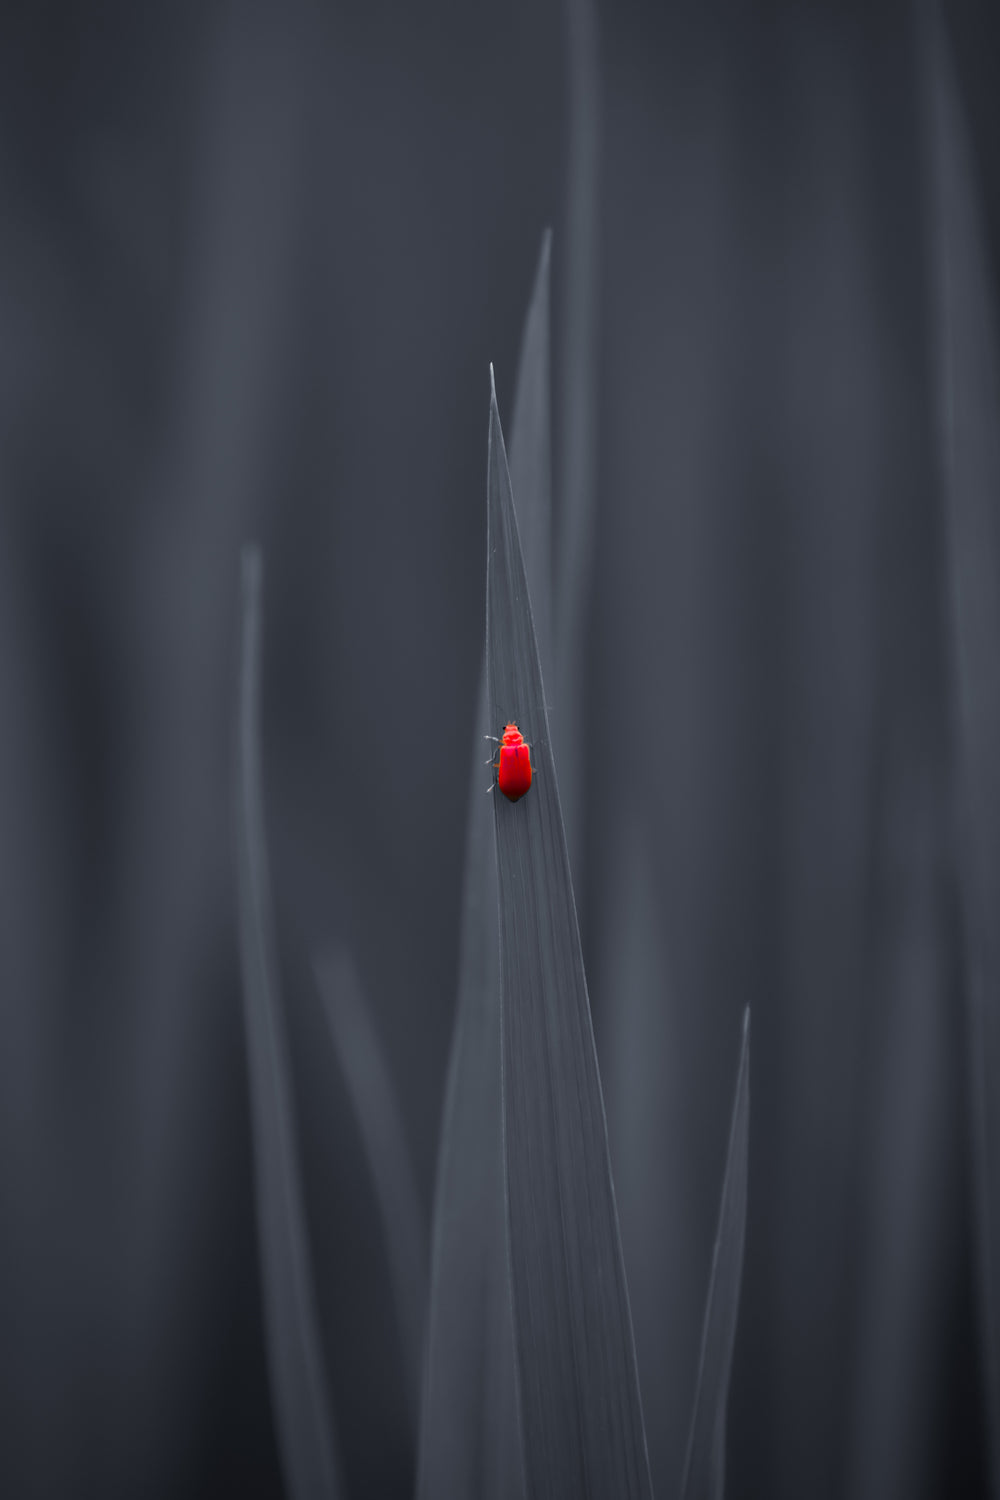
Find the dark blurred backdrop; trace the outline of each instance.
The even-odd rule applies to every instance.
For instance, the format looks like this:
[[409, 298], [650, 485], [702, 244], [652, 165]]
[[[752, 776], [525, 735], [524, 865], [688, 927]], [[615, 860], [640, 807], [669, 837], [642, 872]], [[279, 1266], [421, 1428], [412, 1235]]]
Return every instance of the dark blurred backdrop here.
[[[308, 956], [334, 939], [352, 950], [398, 1095], [428, 1215], [455, 989], [465, 798], [483, 628], [488, 361], [509, 418], [520, 333], [543, 229], [553, 225], [556, 501], [564, 515], [575, 453], [564, 394], [579, 377], [579, 286], [594, 321], [585, 465], [597, 502], [593, 581], [585, 599], [582, 723], [563, 730], [579, 783], [578, 886], [657, 1493], [676, 1493], [693, 1387], [744, 1004], [754, 1007], [749, 1228], [730, 1418], [730, 1496], [984, 1496], [984, 1409], [972, 1251], [965, 1015], [953, 828], [952, 662], [936, 419], [926, 95], [920, 9], [903, 3], [606, 5], [599, 12], [598, 91], [581, 102], [571, 76], [572, 5], [183, 2], [169, 5], [6, 4], [0, 28], [0, 1487], [3, 1496], [278, 1496], [282, 1489], [264, 1357], [236, 935], [231, 773], [241, 543], [257, 538], [265, 555], [264, 747], [270, 832], [325, 1334], [352, 1497], [407, 1495], [413, 1462], [377, 1216], [341, 1078], [317, 1039]], [[993, 286], [1000, 263], [1000, 79], [994, 7], [964, 0], [947, 8], [938, 61], [958, 94]], [[580, 253], [574, 129], [596, 141], [596, 239]]]

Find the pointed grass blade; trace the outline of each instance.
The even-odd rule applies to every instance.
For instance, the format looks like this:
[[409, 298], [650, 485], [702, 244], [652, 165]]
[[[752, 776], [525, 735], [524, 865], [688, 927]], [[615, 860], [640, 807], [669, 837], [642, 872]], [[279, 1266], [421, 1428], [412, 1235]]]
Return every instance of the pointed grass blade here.
[[533, 289], [523, 331], [511, 426], [510, 473], [540, 659], [547, 675], [552, 672], [552, 519], [550, 275], [552, 230], [544, 230]]
[[[600, 173], [603, 127], [599, 8], [595, 0], [567, 0], [564, 9], [568, 94], [568, 140], [566, 229], [563, 246], [564, 282], [560, 382], [562, 393], [557, 535], [559, 567], [556, 582], [557, 618], [555, 624], [558, 676], [556, 683], [558, 746], [577, 744], [582, 728], [584, 684], [584, 642], [592, 579], [596, 515], [597, 433], [597, 360], [601, 230], [600, 207]], [[563, 757], [562, 803], [573, 869], [580, 875], [583, 775], [574, 756]]]
[[500, 932], [502, 1086], [508, 1239], [527, 1494], [534, 1500], [579, 1500], [580, 1496], [651, 1497], [651, 1489], [629, 1306], [609, 1160], [605, 1116], [542, 680], [495, 391], [491, 393], [488, 470], [487, 637], [488, 702], [493, 723], [516, 721], [531, 746], [536, 775], [528, 795], [514, 804], [493, 794]]
[[498, 938], [496, 920], [496, 873], [482, 736], [489, 732], [482, 673], [469, 795], [457, 1005], [440, 1139], [434, 1209], [430, 1311], [418, 1465], [417, 1500], [520, 1500], [524, 1493], [515, 1398], [514, 1356], [506, 1253], [501, 1130]]
[[682, 1488], [682, 1500], [723, 1500], [725, 1484], [725, 1458], [728, 1393], [741, 1291], [746, 1218], [748, 1176], [750, 1008], [744, 1012], [741, 1050], [709, 1290], [705, 1311], [697, 1383]]
[[965, 937], [969, 1083], [982, 1329], [994, 1490], [1000, 1490], [1000, 1212], [1000, 758], [1000, 506], [1000, 311], [990, 270], [983, 197], [976, 178], [946, 25], [936, 6], [926, 7], [923, 51], [929, 106], [927, 113], [936, 259], [932, 312], [937, 346], [952, 627], [955, 658], [961, 894]]
[[258, 549], [246, 548], [242, 565], [242, 635], [236, 757], [236, 843], [240, 941], [264, 1317], [272, 1400], [285, 1480], [293, 1500], [340, 1500], [343, 1488], [326, 1371], [320, 1342], [297, 1147], [289, 1050], [281, 1002], [264, 822], [260, 717], [261, 675], [261, 558]]
[[[503, 1179], [500, 1083], [500, 1014], [496, 876], [490, 800], [485, 793], [484, 736], [497, 731], [486, 710], [486, 659], [481, 668], [468, 807], [457, 1005], [439, 1147], [433, 1227], [432, 1278], [418, 1469], [418, 1500], [522, 1500], [524, 1485], [516, 1401]], [[524, 533], [526, 566], [546, 621], [551, 617], [550, 232], [545, 231], [524, 331], [516, 386], [512, 462], [520, 482], [519, 514]]]
[[425, 1221], [403, 1120], [378, 1035], [365, 1004], [355, 967], [345, 951], [327, 955], [315, 963], [315, 972], [333, 1045], [362, 1139], [384, 1234], [404, 1367], [404, 1381], [415, 1433], [417, 1423], [428, 1281]]

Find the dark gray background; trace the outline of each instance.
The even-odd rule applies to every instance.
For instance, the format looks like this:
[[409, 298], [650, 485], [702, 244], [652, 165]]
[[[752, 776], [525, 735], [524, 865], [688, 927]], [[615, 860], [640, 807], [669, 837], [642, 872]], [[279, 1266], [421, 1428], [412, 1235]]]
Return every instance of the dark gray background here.
[[[568, 115], [565, 15], [559, 4], [252, 3], [3, 7], [0, 39], [0, 1494], [15, 1496], [279, 1495], [262, 1336], [234, 909], [231, 772], [240, 545], [256, 537], [265, 555], [265, 757], [269, 818], [325, 1328], [352, 1496], [408, 1494], [413, 1462], [375, 1208], [343, 1088], [316, 1022], [307, 958], [333, 937], [352, 948], [396, 1085], [428, 1211], [454, 995], [465, 797], [483, 624], [488, 361], [508, 420], [521, 326], [543, 227], [554, 226], [556, 394], [564, 388]], [[920, 1496], [985, 1494], [971, 1233], [965, 1031], [953, 836], [952, 666], [929, 302], [929, 196], [916, 12], [907, 4], [712, 4], [616, 4], [601, 15], [602, 130], [595, 420], [597, 547], [585, 642], [585, 724], [572, 743], [584, 796], [578, 895], [608, 1108], [654, 1475], [664, 1497], [680, 1479], [744, 1003], [753, 1005], [750, 1219], [730, 1418], [730, 1496]], [[946, 12], [992, 267], [1000, 265], [997, 45], [991, 6], [964, 0]]]

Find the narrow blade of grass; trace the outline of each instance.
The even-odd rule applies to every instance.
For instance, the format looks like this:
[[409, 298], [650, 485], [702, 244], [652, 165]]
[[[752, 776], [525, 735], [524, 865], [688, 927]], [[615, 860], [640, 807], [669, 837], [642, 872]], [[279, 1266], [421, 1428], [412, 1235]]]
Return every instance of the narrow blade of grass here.
[[960, 877], [965, 935], [969, 1028], [968, 1047], [981, 1308], [994, 1488], [1000, 1487], [1000, 1288], [996, 1285], [1000, 1245], [1000, 791], [1000, 676], [997, 646], [1000, 636], [1000, 363], [996, 301], [991, 282], [981, 204], [945, 25], [934, 6], [927, 8], [923, 55], [927, 85], [933, 243], [936, 251], [933, 317], [937, 343], [952, 617], [957, 681], [956, 714], [959, 777]]
[[405, 1129], [378, 1036], [365, 1005], [355, 967], [346, 952], [333, 953], [315, 962], [315, 971], [333, 1043], [364, 1146], [384, 1233], [404, 1367], [404, 1377], [415, 1433], [417, 1424], [428, 1279], [425, 1223]]
[[501, 1131], [498, 943], [496, 923], [496, 874], [491, 845], [491, 812], [482, 735], [486, 733], [485, 677], [480, 692], [467, 824], [458, 995], [439, 1150], [433, 1229], [431, 1294], [418, 1468], [417, 1500], [519, 1500], [523, 1493], [515, 1397], [513, 1339], [506, 1260]]
[[279, 1446], [287, 1485], [294, 1500], [335, 1500], [344, 1493], [328, 1383], [321, 1346], [298, 1156], [289, 1052], [281, 1001], [264, 822], [260, 717], [261, 675], [261, 558], [258, 549], [246, 548], [242, 565], [242, 638], [236, 762], [236, 842], [240, 940], [264, 1317], [270, 1381]]
[[[434, 1213], [431, 1298], [418, 1471], [418, 1500], [521, 1500], [524, 1486], [516, 1397], [504, 1202], [500, 1083], [500, 1012], [496, 874], [484, 736], [497, 731], [487, 712], [485, 659], [481, 671], [468, 810], [458, 996], [441, 1132]], [[512, 456], [521, 484], [519, 512], [526, 536], [526, 564], [548, 620], [551, 614], [550, 233], [545, 233], [524, 330], [516, 390]]]
[[[564, 245], [565, 292], [560, 380], [562, 392], [557, 540], [559, 563], [556, 591], [558, 615], [555, 627], [559, 670], [557, 684], [557, 744], [566, 747], [579, 743], [581, 732], [586, 614], [591, 585], [596, 508], [598, 295], [600, 276], [600, 167], [603, 108], [599, 61], [600, 44], [597, 0], [567, 0], [564, 8], [568, 70], [568, 156], [566, 226]], [[563, 760], [563, 801], [570, 851], [579, 880], [582, 769], [571, 755]]]
[[608, 1153], [606, 1123], [539, 660], [495, 391], [491, 396], [488, 472], [487, 657], [489, 711], [496, 726], [515, 719], [530, 744], [537, 774], [527, 797], [515, 804], [493, 794], [500, 933], [502, 1087], [508, 1242], [512, 1282], [515, 1343], [527, 1492], [538, 1500], [579, 1500], [579, 1496], [651, 1497], [651, 1490], [627, 1290]]
[[728, 1393], [741, 1291], [746, 1219], [748, 1175], [750, 1008], [744, 1012], [742, 1043], [710, 1282], [704, 1317], [697, 1383], [682, 1488], [682, 1500], [722, 1500], [725, 1486], [725, 1458]]
[[547, 229], [543, 235], [532, 294], [523, 332], [511, 427], [510, 472], [540, 659], [547, 674], [552, 670], [552, 619], [551, 386], [550, 287], [551, 231]]
[[690, 1199], [690, 1140], [679, 1105], [691, 1067], [691, 1052], [676, 1001], [677, 978], [672, 969], [664, 917], [668, 897], [647, 846], [657, 836], [634, 796], [615, 797], [615, 824], [602, 842], [599, 967], [594, 980], [596, 992], [614, 997], [613, 1009], [595, 1017], [615, 1177], [616, 1200], [633, 1314], [640, 1385], [649, 1424], [646, 1432], [654, 1493], [676, 1495], [689, 1433], [693, 1371], [696, 1367], [704, 1306], [697, 1306], [690, 1287], [701, 1285], [708, 1263], [709, 1229], [699, 1235], [697, 1215], [683, 1213]]

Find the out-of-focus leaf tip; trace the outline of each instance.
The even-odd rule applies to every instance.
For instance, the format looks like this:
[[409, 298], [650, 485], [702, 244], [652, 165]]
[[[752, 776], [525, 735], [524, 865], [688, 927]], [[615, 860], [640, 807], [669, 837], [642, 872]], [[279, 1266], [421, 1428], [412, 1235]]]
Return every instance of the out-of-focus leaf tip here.
[[236, 842], [240, 943], [264, 1318], [271, 1391], [283, 1469], [293, 1500], [339, 1500], [343, 1490], [328, 1382], [320, 1340], [297, 1147], [291, 1068], [280, 990], [264, 820], [260, 716], [262, 559], [258, 548], [246, 547], [242, 563], [242, 637], [236, 756]]
[[725, 1486], [725, 1458], [728, 1394], [741, 1290], [746, 1218], [748, 1177], [750, 1008], [744, 1011], [741, 1050], [708, 1296], [705, 1309], [697, 1382], [682, 1487], [682, 1500], [722, 1500]]

